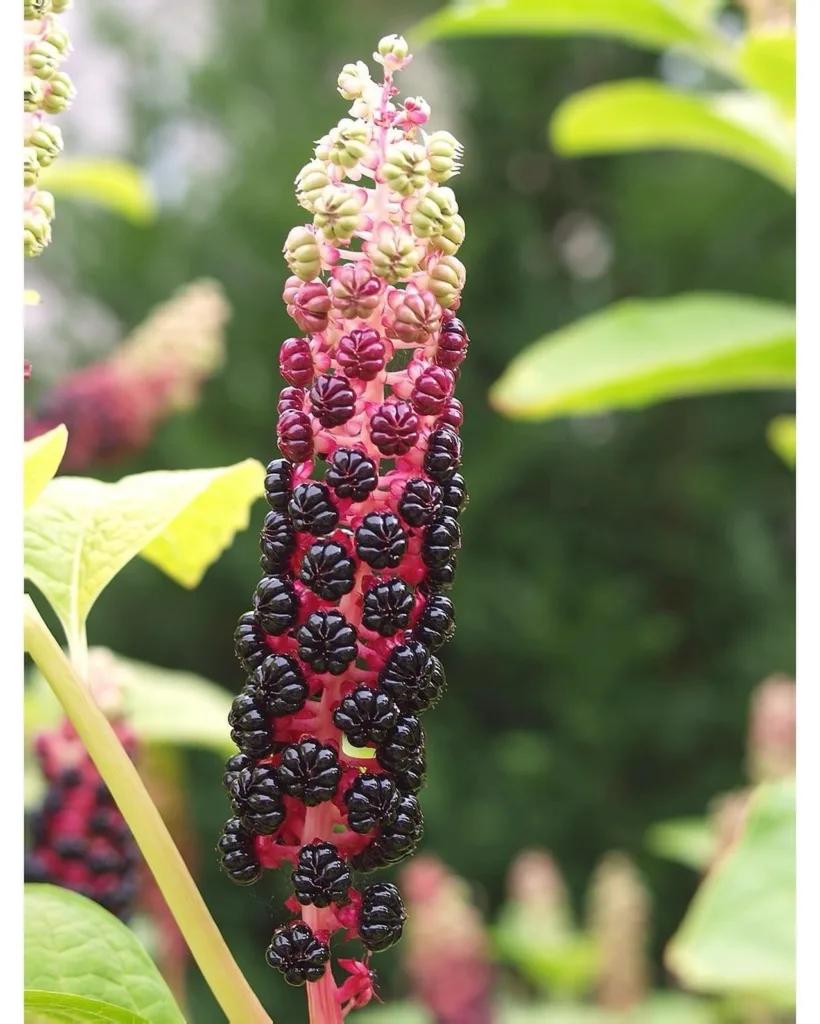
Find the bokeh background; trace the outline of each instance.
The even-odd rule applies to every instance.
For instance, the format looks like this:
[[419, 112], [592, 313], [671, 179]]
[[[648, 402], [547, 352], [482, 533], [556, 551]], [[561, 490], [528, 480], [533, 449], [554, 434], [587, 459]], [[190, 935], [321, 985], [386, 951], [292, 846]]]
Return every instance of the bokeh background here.
[[[600, 40], [478, 39], [436, 45], [420, 52], [401, 82], [404, 94], [422, 94], [433, 107], [432, 127], [450, 129], [465, 145], [465, 170], [454, 183], [468, 234], [460, 255], [469, 271], [462, 313], [472, 341], [460, 384], [470, 505], [463, 519], [464, 551], [455, 588], [458, 632], [444, 654], [449, 693], [428, 723], [430, 773], [423, 801], [427, 827], [423, 846], [468, 880], [489, 915], [501, 904], [506, 868], [523, 847], [551, 849], [578, 900], [601, 853], [616, 848], [630, 853], [650, 883], [654, 898], [653, 949], [661, 983], [660, 951], [680, 920], [697, 882], [694, 874], [646, 851], [645, 830], [658, 819], [700, 814], [714, 794], [741, 785], [749, 693], [765, 676], [794, 670], [794, 476], [764, 444], [766, 423], [794, 406], [790, 393], [748, 394], [675, 401], [640, 413], [540, 424], [509, 423], [491, 408], [486, 393], [514, 355], [541, 335], [619, 298], [708, 289], [793, 301], [794, 224], [792, 199], [752, 171], [710, 157], [675, 153], [564, 161], [549, 152], [547, 118], [561, 98], [591, 83], [639, 74], [687, 81], [693, 67]], [[177, 287], [204, 276], [221, 282], [232, 309], [225, 369], [208, 383], [198, 408], [167, 421], [147, 451], [101, 476], [159, 468], [190, 468], [274, 457], [278, 345], [293, 331], [280, 296], [285, 270], [280, 248], [290, 227], [302, 219], [290, 184], [318, 138], [347, 112], [334, 84], [343, 63], [368, 58], [381, 34], [405, 30], [437, 6], [434, 2], [255, 0], [226, 4], [210, 0], [81, 0], [66, 19], [76, 49], [67, 66], [80, 92], [74, 108], [60, 119], [68, 155], [123, 156], [145, 169], [158, 198], [158, 218], [140, 227], [90, 205], [60, 200], [54, 243], [28, 275], [44, 302], [28, 316], [27, 356], [36, 367], [26, 404], [67, 371], [101, 357]], [[255, 528], [240, 536], [195, 592], [183, 592], [148, 564], [136, 563], [114, 581], [91, 619], [90, 640], [129, 657], [198, 673], [236, 692], [242, 681], [231, 648], [235, 620], [248, 607], [259, 569]], [[275, 882], [240, 891], [220, 876], [212, 849], [227, 810], [214, 755], [191, 753], [186, 772], [203, 892], [243, 969], [279, 1022], [303, 1020], [303, 993], [289, 991], [264, 964]], [[192, 971], [190, 1003], [198, 1024], [222, 1019], [200, 978]], [[383, 992], [392, 999], [404, 991], [396, 955], [381, 957]]]

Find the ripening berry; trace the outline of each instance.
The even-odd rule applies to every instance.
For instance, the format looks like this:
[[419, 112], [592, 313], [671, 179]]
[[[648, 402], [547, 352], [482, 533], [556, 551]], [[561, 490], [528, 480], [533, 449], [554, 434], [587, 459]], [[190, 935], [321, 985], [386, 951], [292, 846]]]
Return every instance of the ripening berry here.
[[234, 636], [234, 648], [237, 659], [247, 672], [253, 671], [271, 652], [265, 640], [265, 634], [260, 628], [254, 612], [247, 612], [240, 617]]
[[442, 487], [442, 515], [457, 518], [467, 505], [468, 498], [464, 478], [460, 473], [455, 473]]
[[297, 631], [298, 655], [305, 662], [317, 673], [328, 673], [339, 676], [357, 656], [358, 651], [356, 630], [350, 626], [342, 613], [335, 610], [324, 611], [320, 610], [310, 614], [305, 622]]
[[348, 809], [348, 824], [351, 830], [359, 834], [366, 834], [375, 828], [392, 823], [398, 813], [401, 798], [395, 783], [390, 776], [364, 772], [357, 776], [350, 788], [345, 792], [344, 799]]
[[330, 284], [331, 304], [345, 320], [363, 319], [367, 320], [378, 306], [384, 286], [382, 282], [363, 261], [347, 264], [334, 267]]
[[236, 883], [242, 885], [252, 884], [260, 878], [262, 870], [254, 847], [252, 834], [245, 829], [237, 817], [233, 817], [226, 822], [218, 843], [222, 870]]
[[441, 491], [439, 486], [421, 478], [412, 478], [407, 481], [398, 505], [399, 513], [408, 525], [416, 527], [422, 526], [438, 517], [441, 511]]
[[460, 467], [461, 461], [461, 439], [455, 431], [447, 427], [442, 427], [432, 432], [428, 439], [427, 449], [424, 460], [424, 468], [428, 475], [440, 483], [444, 483], [452, 477]]
[[358, 926], [359, 936], [364, 946], [372, 952], [384, 951], [394, 945], [401, 937], [407, 915], [398, 888], [390, 883], [377, 883], [369, 886], [363, 891]]
[[383, 402], [370, 418], [370, 437], [382, 455], [389, 457], [405, 455], [416, 443], [419, 437], [419, 424], [418, 417], [409, 404], [403, 400]]
[[280, 416], [285, 412], [289, 410], [296, 411], [304, 411], [307, 394], [304, 388], [288, 386], [281, 390], [277, 404], [277, 412]]
[[351, 874], [347, 863], [340, 856], [337, 847], [327, 842], [317, 842], [302, 847], [296, 869], [292, 873], [291, 879], [297, 900], [303, 905], [312, 905], [322, 909], [333, 903], [341, 906], [348, 901], [348, 893], [351, 883]]
[[451, 370], [455, 370], [463, 361], [467, 354], [469, 343], [469, 339], [463, 323], [457, 317], [452, 317], [442, 325], [439, 337], [435, 359], [437, 364]]
[[259, 708], [255, 694], [244, 690], [234, 698], [228, 718], [231, 729], [231, 738], [241, 752], [250, 756], [261, 757], [269, 753], [273, 744], [273, 733], [269, 720]]
[[264, 484], [266, 499], [274, 511], [285, 512], [291, 495], [291, 490], [293, 466], [287, 459], [275, 459], [268, 464]]
[[337, 753], [332, 747], [324, 745], [313, 739], [305, 739], [296, 744], [289, 744], [282, 752], [280, 762], [276, 770], [276, 779], [279, 786], [284, 793], [302, 800], [306, 806], [313, 806], [333, 798], [337, 790], [341, 775]]
[[288, 410], [280, 417], [277, 427], [278, 444], [280, 449], [289, 460], [295, 463], [301, 463], [310, 458], [313, 453], [314, 444], [312, 427], [309, 415], [303, 411], [293, 410]]
[[313, 380], [314, 372], [313, 356], [309, 342], [306, 338], [290, 338], [285, 341], [280, 348], [279, 363], [280, 373], [290, 385], [303, 389], [309, 387]]
[[391, 636], [408, 625], [414, 604], [413, 591], [405, 581], [397, 576], [372, 585], [364, 594], [362, 614], [362, 625], [366, 628], [378, 633], [382, 636]]
[[407, 550], [407, 538], [397, 517], [390, 512], [375, 512], [367, 515], [357, 529], [355, 536], [356, 554], [373, 569], [397, 568]]
[[266, 953], [267, 964], [283, 973], [286, 983], [298, 987], [306, 982], [317, 982], [323, 977], [326, 965], [330, 958], [330, 951], [327, 944], [318, 940], [308, 925], [300, 920], [276, 928]]
[[402, 712], [420, 713], [435, 705], [441, 697], [445, 683], [440, 663], [423, 644], [416, 640], [411, 640], [407, 643], [398, 645], [393, 650], [379, 676], [379, 686], [395, 703]]
[[253, 672], [246, 686], [246, 691], [253, 694], [258, 708], [266, 715], [274, 717], [295, 714], [304, 707], [308, 694], [308, 687], [298, 662], [290, 656], [275, 653], [271, 653]]
[[432, 651], [436, 651], [452, 638], [455, 630], [455, 611], [452, 601], [442, 595], [431, 595], [426, 601], [414, 628], [414, 637]]
[[322, 374], [316, 378], [310, 391], [311, 410], [324, 428], [331, 428], [343, 424], [353, 416], [356, 406], [356, 396], [347, 378], [340, 374]]
[[274, 766], [266, 763], [258, 763], [251, 766], [246, 766], [237, 771], [230, 784], [229, 795], [234, 813], [244, 828], [253, 835], [269, 835], [275, 832], [284, 821], [285, 813], [279, 788], [276, 781]]
[[436, 423], [437, 426], [447, 426], [457, 431], [461, 426], [463, 422], [463, 405], [458, 399], [450, 398], [445, 404], [444, 408]]
[[364, 501], [377, 486], [378, 480], [375, 463], [359, 450], [340, 447], [335, 450], [329, 459], [325, 482], [333, 488], [338, 498], [349, 498], [355, 502]]
[[304, 556], [300, 573], [300, 579], [324, 600], [336, 601], [353, 589], [356, 569], [355, 564], [345, 548], [335, 541], [317, 541], [307, 551]]
[[440, 569], [449, 562], [461, 545], [461, 531], [457, 520], [448, 516], [443, 516], [426, 527], [424, 533], [421, 552], [424, 563], [429, 569]]
[[265, 576], [260, 580], [253, 597], [254, 608], [257, 621], [266, 634], [275, 635], [283, 633], [293, 625], [297, 616], [299, 602], [292, 584], [289, 580], [278, 576]]
[[339, 364], [349, 378], [371, 381], [384, 369], [388, 356], [387, 344], [377, 331], [371, 328], [353, 329], [339, 340], [336, 356]]
[[294, 490], [289, 503], [288, 510], [296, 530], [310, 533], [316, 536], [325, 536], [338, 526], [339, 516], [328, 487], [320, 483], [310, 481], [297, 486]]
[[418, 414], [433, 416], [442, 414], [446, 403], [453, 391], [455, 383], [450, 371], [440, 366], [430, 366], [420, 374], [415, 383], [409, 399]]
[[261, 567], [266, 574], [271, 576], [288, 575], [290, 571], [289, 563], [296, 546], [296, 537], [293, 524], [288, 514], [272, 511], [267, 513], [260, 533]]
[[384, 742], [377, 747], [376, 757], [379, 764], [387, 771], [401, 771], [410, 761], [419, 756], [424, 747], [424, 734], [418, 718], [413, 715], [405, 714], [400, 717], [396, 725], [388, 734]]
[[348, 740], [353, 746], [360, 747], [383, 742], [390, 730], [396, 725], [399, 715], [399, 710], [387, 693], [364, 686], [360, 686], [344, 698], [333, 712], [334, 724], [345, 733]]

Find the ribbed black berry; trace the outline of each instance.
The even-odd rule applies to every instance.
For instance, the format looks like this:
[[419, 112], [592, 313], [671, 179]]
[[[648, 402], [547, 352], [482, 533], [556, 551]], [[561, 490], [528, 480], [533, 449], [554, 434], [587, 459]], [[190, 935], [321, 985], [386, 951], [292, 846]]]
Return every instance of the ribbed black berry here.
[[351, 830], [359, 834], [364, 834], [379, 826], [390, 824], [395, 818], [399, 810], [400, 794], [393, 780], [387, 775], [366, 772], [356, 777], [352, 785], [344, 794], [344, 800], [348, 808], [348, 823]]
[[237, 659], [246, 671], [250, 673], [270, 654], [270, 649], [265, 640], [265, 635], [258, 623], [254, 612], [247, 612], [241, 616], [234, 634], [234, 648]]
[[310, 927], [302, 921], [294, 921], [276, 929], [266, 953], [267, 964], [283, 973], [286, 983], [298, 987], [306, 982], [318, 982], [323, 976], [330, 957], [330, 947], [315, 937]]
[[296, 537], [293, 525], [287, 514], [276, 511], [271, 511], [266, 514], [264, 522], [260, 535], [260, 548], [261, 552], [260, 565], [264, 572], [269, 575], [281, 575], [290, 573], [289, 561], [295, 549], [296, 543]]
[[311, 411], [323, 427], [330, 428], [343, 424], [353, 416], [356, 406], [356, 396], [347, 377], [340, 373], [334, 374], [324, 373], [316, 377], [310, 390]]
[[317, 595], [325, 600], [334, 601], [349, 593], [353, 589], [355, 576], [356, 566], [345, 547], [335, 541], [329, 540], [315, 542], [306, 552], [303, 559], [300, 574], [301, 581], [311, 588]]
[[232, 756], [226, 761], [225, 768], [222, 780], [223, 787], [229, 792], [232, 783], [239, 773], [245, 769], [252, 768], [257, 761], [245, 754], [240, 753]]
[[447, 515], [430, 524], [425, 530], [421, 550], [422, 559], [428, 568], [439, 569], [446, 565], [461, 545], [461, 530], [457, 520]]
[[407, 643], [398, 645], [393, 650], [379, 676], [379, 686], [403, 712], [422, 712], [439, 701], [444, 685], [444, 678], [440, 663], [420, 641], [411, 639]]
[[362, 894], [358, 926], [359, 936], [364, 946], [372, 952], [384, 951], [394, 945], [401, 937], [407, 915], [398, 888], [390, 883], [377, 883], [367, 887]]
[[442, 485], [442, 514], [457, 518], [467, 505], [468, 499], [464, 477], [459, 473], [455, 473], [447, 482]]
[[427, 767], [425, 754], [423, 750], [420, 755], [412, 759], [401, 771], [392, 773], [392, 777], [397, 787], [402, 794], [414, 794], [422, 789], [426, 782], [426, 775]]
[[387, 771], [402, 771], [411, 761], [420, 756], [424, 746], [424, 734], [418, 718], [413, 715], [407, 714], [401, 716], [397, 724], [390, 732], [383, 743], [378, 746], [376, 755], [378, 763]]
[[338, 526], [339, 516], [328, 487], [321, 483], [310, 481], [298, 485], [294, 490], [288, 506], [288, 510], [296, 530], [310, 533], [316, 536], [325, 536]]
[[424, 459], [424, 470], [433, 479], [441, 483], [446, 482], [460, 469], [462, 443], [459, 435], [449, 427], [441, 427], [431, 433], [428, 439], [427, 450]]
[[398, 504], [398, 512], [408, 525], [415, 527], [423, 526], [438, 516], [441, 510], [441, 495], [440, 488], [435, 484], [421, 478], [412, 478], [407, 481]]
[[291, 796], [301, 799], [306, 806], [314, 806], [333, 797], [336, 793], [341, 776], [337, 753], [334, 748], [322, 744], [314, 739], [310, 738], [287, 746], [282, 752], [280, 762], [276, 770], [276, 779], [281, 790]]
[[382, 828], [377, 836], [358, 854], [351, 858], [351, 866], [356, 870], [368, 872], [382, 867], [398, 863], [407, 857], [415, 850], [423, 835], [424, 824], [420, 806], [416, 797], [410, 793], [400, 797], [398, 813], [393, 821]]
[[431, 595], [425, 603], [414, 628], [413, 636], [432, 651], [436, 651], [452, 638], [455, 631], [455, 611], [452, 601], [444, 595]]
[[273, 576], [265, 576], [260, 580], [253, 597], [256, 620], [266, 634], [278, 635], [288, 630], [295, 622], [298, 612], [298, 598], [291, 582], [283, 577]]
[[378, 478], [375, 463], [357, 449], [337, 448], [329, 458], [325, 482], [331, 486], [339, 498], [349, 498], [355, 502], [364, 501], [377, 486]]
[[375, 512], [367, 515], [356, 531], [355, 537], [356, 551], [359, 557], [374, 569], [396, 568], [407, 550], [407, 538], [398, 518], [390, 512]]
[[388, 733], [396, 724], [399, 716], [399, 710], [396, 705], [386, 693], [366, 686], [360, 686], [341, 701], [332, 714], [335, 726], [344, 732], [349, 742], [356, 747], [361, 747], [382, 742]]
[[231, 727], [231, 738], [241, 752], [258, 758], [270, 753], [274, 738], [268, 717], [260, 710], [255, 696], [252, 692], [244, 691], [234, 698], [228, 718], [228, 722]]
[[371, 586], [364, 594], [362, 613], [362, 625], [382, 636], [391, 636], [398, 631], [407, 627], [414, 604], [413, 591], [405, 581], [396, 576]]
[[428, 568], [424, 578], [419, 588], [423, 594], [436, 594], [448, 589], [452, 586], [456, 576], [458, 561], [458, 556], [454, 554], [445, 564], [437, 568]]
[[276, 781], [275, 770], [271, 764], [261, 763], [252, 766], [244, 767], [237, 773], [231, 782], [229, 792], [232, 808], [242, 825], [251, 833], [261, 835], [269, 835], [275, 832], [284, 821], [285, 813], [280, 791]]
[[308, 687], [303, 673], [296, 659], [286, 655], [271, 653], [265, 660], [252, 674], [246, 687], [247, 691], [253, 693], [258, 707], [264, 713], [270, 716], [279, 716], [295, 714], [304, 707], [308, 694]]
[[351, 873], [346, 861], [340, 856], [337, 847], [327, 842], [317, 842], [301, 847], [298, 863], [291, 877], [296, 898], [303, 905], [312, 905], [322, 909], [333, 903], [341, 905], [348, 901], [348, 893], [351, 883]]
[[237, 884], [246, 885], [256, 882], [261, 875], [262, 871], [253, 843], [253, 836], [242, 825], [237, 817], [228, 820], [223, 828], [218, 844], [221, 866], [227, 875]]
[[286, 510], [290, 496], [293, 466], [287, 459], [275, 459], [268, 464], [264, 484], [266, 498], [272, 509], [281, 512]]
[[340, 675], [356, 657], [358, 652], [356, 631], [340, 612], [332, 609], [327, 611], [317, 611], [310, 614], [305, 622], [296, 632], [299, 657], [316, 672]]

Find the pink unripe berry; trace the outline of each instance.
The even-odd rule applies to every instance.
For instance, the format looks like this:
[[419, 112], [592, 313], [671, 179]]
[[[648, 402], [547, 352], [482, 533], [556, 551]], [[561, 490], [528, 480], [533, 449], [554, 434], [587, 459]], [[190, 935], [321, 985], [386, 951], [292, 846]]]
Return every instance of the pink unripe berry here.
[[346, 264], [333, 269], [330, 285], [331, 301], [333, 308], [339, 312], [344, 319], [349, 320], [358, 318], [367, 320], [378, 305], [383, 286], [383, 282], [373, 274], [369, 266], [360, 261], [354, 264]]
[[306, 392], [303, 388], [297, 387], [284, 387], [279, 396], [277, 409], [280, 416], [287, 410], [303, 410], [306, 396]]
[[414, 409], [421, 415], [438, 415], [444, 410], [447, 400], [451, 395], [454, 389], [454, 378], [450, 371], [441, 366], [431, 366], [424, 370], [417, 379], [410, 396], [410, 401]]
[[451, 370], [455, 370], [466, 357], [469, 344], [469, 339], [463, 324], [458, 318], [452, 317], [442, 325], [439, 337], [435, 358], [437, 364]]
[[463, 406], [461, 402], [454, 398], [450, 398], [446, 403], [437, 424], [439, 426], [449, 426], [458, 431], [463, 422]]
[[302, 388], [309, 386], [314, 376], [313, 358], [310, 344], [306, 338], [290, 338], [283, 343], [280, 349], [279, 364], [281, 374], [287, 382], [295, 387]]
[[327, 328], [329, 321], [329, 314], [331, 307], [330, 298], [326, 285], [319, 280], [315, 280], [301, 285], [295, 293], [286, 287], [285, 298], [288, 303], [287, 309], [290, 316], [295, 320], [299, 327], [307, 333], [319, 333]]
[[330, 428], [343, 424], [352, 417], [355, 411], [356, 396], [347, 378], [342, 375], [323, 374], [316, 378], [310, 392], [311, 410], [323, 427]]
[[383, 455], [388, 457], [404, 455], [415, 445], [419, 437], [419, 419], [408, 402], [400, 400], [398, 401], [386, 401], [373, 413], [370, 423], [370, 432], [372, 441]]
[[376, 329], [370, 328], [363, 328], [354, 330], [341, 338], [338, 346], [337, 357], [339, 364], [350, 378], [371, 381], [384, 369], [388, 358], [387, 344]]
[[433, 294], [428, 290], [418, 290], [411, 285], [405, 290], [394, 289], [388, 296], [388, 304], [393, 314], [388, 332], [389, 336], [413, 344], [423, 344], [438, 330], [441, 322], [442, 311]]
[[279, 419], [277, 430], [279, 447], [285, 457], [296, 463], [301, 463], [310, 458], [313, 452], [313, 432], [310, 418], [306, 412], [295, 410], [286, 410]]

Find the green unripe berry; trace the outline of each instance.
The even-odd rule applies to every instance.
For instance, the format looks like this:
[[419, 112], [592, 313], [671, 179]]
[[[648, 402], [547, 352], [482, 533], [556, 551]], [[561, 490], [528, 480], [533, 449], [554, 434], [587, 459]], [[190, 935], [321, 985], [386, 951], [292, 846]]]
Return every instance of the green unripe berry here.
[[416, 268], [419, 260], [419, 254], [412, 235], [405, 230], [392, 228], [388, 225], [383, 225], [365, 248], [371, 262], [373, 273], [390, 283], [395, 284], [411, 275]]
[[451, 133], [444, 131], [436, 131], [429, 136], [426, 141], [426, 147], [431, 169], [429, 177], [437, 183], [442, 183], [455, 175], [460, 169], [460, 156], [463, 147]]
[[347, 241], [363, 224], [362, 209], [366, 198], [361, 191], [331, 185], [325, 189], [315, 203], [314, 225], [330, 240]]
[[448, 255], [454, 255], [462, 245], [465, 237], [465, 225], [462, 217], [457, 214], [452, 217], [449, 223], [440, 234], [432, 236], [430, 240], [433, 248], [441, 251]]
[[42, 106], [45, 112], [52, 115], [61, 113], [69, 108], [75, 95], [75, 89], [69, 76], [63, 72], [56, 72], [49, 81]]
[[425, 185], [430, 169], [426, 151], [423, 146], [411, 143], [407, 139], [389, 147], [386, 153], [385, 161], [380, 168], [380, 174], [390, 188], [402, 195], [408, 196]]
[[24, 0], [23, 4], [24, 20], [36, 20], [44, 17], [52, 11], [52, 4], [51, 0]]
[[459, 210], [453, 191], [446, 187], [437, 187], [429, 190], [418, 199], [411, 215], [411, 223], [415, 232], [418, 237], [430, 237], [443, 233]]
[[24, 76], [23, 85], [24, 111], [30, 113], [39, 110], [45, 96], [45, 87], [41, 79], [33, 75]]
[[367, 153], [370, 139], [370, 127], [367, 122], [360, 120], [343, 119], [329, 134], [331, 144], [329, 152], [329, 158], [332, 163], [349, 169], [355, 166]]
[[32, 147], [36, 152], [38, 164], [42, 168], [48, 167], [63, 149], [63, 140], [60, 128], [54, 125], [46, 124], [39, 124], [26, 141], [26, 145]]
[[38, 41], [28, 52], [27, 56], [29, 68], [32, 74], [41, 79], [46, 80], [50, 79], [60, 64], [61, 54], [53, 45], [45, 41]]
[[39, 176], [40, 166], [37, 155], [37, 151], [32, 146], [26, 146], [23, 150], [23, 169], [24, 167], [23, 181], [24, 187], [31, 187], [36, 185]]
[[427, 285], [443, 308], [449, 308], [457, 301], [466, 279], [466, 271], [462, 263], [454, 256], [444, 255], [429, 273]]
[[24, 210], [23, 223], [24, 257], [38, 257], [44, 250], [51, 240], [51, 229], [49, 220], [41, 209], [35, 207]]
[[291, 230], [287, 237], [284, 248], [285, 257], [292, 274], [305, 282], [313, 280], [319, 275], [321, 268], [321, 260], [319, 246], [313, 232], [305, 226], [297, 226]]
[[297, 198], [300, 205], [311, 212], [315, 212], [315, 203], [325, 188], [332, 183], [327, 171], [326, 164], [317, 159], [304, 166], [300, 171], [295, 181]]

